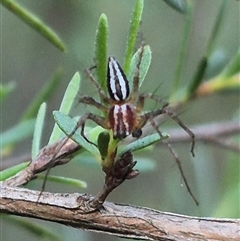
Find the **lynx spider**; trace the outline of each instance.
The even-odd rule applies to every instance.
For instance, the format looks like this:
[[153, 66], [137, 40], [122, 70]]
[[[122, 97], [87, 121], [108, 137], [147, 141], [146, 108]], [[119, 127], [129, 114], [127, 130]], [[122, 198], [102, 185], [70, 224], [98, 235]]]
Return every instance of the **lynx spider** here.
[[[192, 155], [194, 156], [195, 137], [193, 132], [185, 126], [177, 116], [166, 107], [168, 107], [168, 103], [163, 104], [162, 108], [144, 113], [142, 111], [144, 106], [144, 102], [146, 98], [157, 100], [160, 100], [151, 94], [139, 94], [139, 87], [140, 67], [143, 56], [144, 46], [141, 46], [140, 52], [133, 79], [133, 83], [132, 92], [130, 92], [129, 83], [124, 72], [119, 64], [114, 57], [108, 57], [107, 74], [107, 87], [109, 98], [105, 93], [93, 76], [89, 69], [84, 71], [97, 89], [103, 103], [98, 102], [93, 98], [89, 96], [84, 96], [79, 99], [80, 103], [82, 103], [93, 106], [99, 109], [104, 113], [106, 117], [104, 117], [91, 113], [87, 113], [80, 118], [72, 133], [75, 133], [80, 126], [81, 128], [81, 135], [90, 143], [97, 145], [87, 139], [84, 133], [84, 128], [86, 120], [91, 120], [105, 129], [112, 130], [113, 138], [121, 140], [130, 135], [133, 137], [138, 138], [142, 135], [142, 129], [148, 121], [152, 125], [156, 132], [162, 137], [162, 135], [153, 119], [163, 114], [167, 115], [177, 122], [190, 137], [192, 141], [191, 150]], [[187, 189], [189, 193], [192, 197], [196, 204], [198, 204], [198, 202], [192, 193], [183, 172], [179, 159], [169, 143], [163, 140], [163, 141], [168, 147], [175, 159]]]

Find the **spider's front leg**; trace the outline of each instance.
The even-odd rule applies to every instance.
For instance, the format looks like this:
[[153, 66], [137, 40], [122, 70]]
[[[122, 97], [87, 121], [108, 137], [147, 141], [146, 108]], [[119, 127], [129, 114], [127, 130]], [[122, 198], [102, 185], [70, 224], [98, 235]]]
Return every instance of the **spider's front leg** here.
[[104, 102], [105, 103], [111, 104], [112, 103], [111, 99], [108, 98], [105, 94], [105, 93], [98, 83], [93, 76], [89, 70], [85, 70], [86, 75], [89, 77], [90, 81], [94, 84], [98, 91], [100, 97]]
[[89, 96], [84, 96], [80, 98], [79, 101], [81, 103], [94, 106], [95, 107], [98, 109], [99, 109], [105, 113], [109, 112], [108, 111], [108, 108], [104, 105], [101, 103], [97, 101], [93, 98]]
[[84, 139], [91, 144], [97, 146], [97, 145], [86, 138], [84, 131], [85, 123], [87, 120], [91, 120], [97, 124], [98, 125], [105, 129], [110, 129], [109, 123], [108, 122], [106, 118], [90, 113], [87, 113], [81, 117], [77, 123], [77, 124], [72, 133], [73, 135], [77, 130], [77, 129], [81, 127], [81, 134]]
[[134, 103], [137, 98], [138, 98], [139, 91], [139, 87], [140, 71], [140, 66], [142, 61], [144, 49], [144, 45], [142, 45], [140, 51], [137, 64], [136, 67], [133, 79], [133, 88], [130, 98], [130, 102]]
[[[145, 98], [150, 96], [147, 95], [149, 94], [142, 94], [140, 95], [139, 96], [136, 105], [136, 111], [138, 116], [134, 131], [132, 132], [132, 136], [138, 138], [142, 135], [142, 129], [148, 121], [159, 115], [163, 114], [162, 110], [164, 109], [159, 109], [145, 113], [146, 114], [138, 115], [143, 112], [142, 111], [144, 106]], [[157, 128], [157, 127], [155, 128], [153, 125], [154, 129], [158, 129]], [[162, 137], [161, 134], [160, 136]], [[157, 130], [156, 131], [158, 132]]]

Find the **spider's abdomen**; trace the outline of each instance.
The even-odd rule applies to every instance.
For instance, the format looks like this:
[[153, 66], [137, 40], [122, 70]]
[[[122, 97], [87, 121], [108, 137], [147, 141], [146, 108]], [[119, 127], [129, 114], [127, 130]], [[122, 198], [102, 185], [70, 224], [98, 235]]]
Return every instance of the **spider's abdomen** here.
[[131, 134], [135, 128], [136, 124], [136, 116], [135, 109], [132, 105], [128, 104], [116, 105], [116, 104], [110, 109], [108, 117], [110, 125], [113, 132], [113, 137], [116, 139], [122, 139]]

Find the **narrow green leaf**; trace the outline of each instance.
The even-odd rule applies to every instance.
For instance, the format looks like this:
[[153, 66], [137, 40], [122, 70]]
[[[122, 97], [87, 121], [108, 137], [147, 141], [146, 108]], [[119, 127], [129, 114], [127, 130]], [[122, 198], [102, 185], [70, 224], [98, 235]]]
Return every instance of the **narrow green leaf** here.
[[186, 5], [188, 4], [187, 0], [163, 0], [164, 2], [175, 10], [176, 10], [181, 13], [186, 13], [187, 11], [188, 6]]
[[[139, 87], [141, 86], [144, 80], [150, 66], [152, 57], [152, 53], [149, 45], [145, 45], [147, 46], [144, 46], [143, 54], [140, 67], [139, 85]], [[137, 68], [137, 62], [139, 61], [139, 57], [141, 50], [142, 52], [141, 48], [139, 48], [132, 58], [130, 68], [130, 72], [128, 78], [131, 84], [133, 83], [133, 80], [135, 72]]]
[[229, 2], [230, 1], [222, 0], [222, 3], [219, 11], [217, 17], [216, 17], [214, 26], [211, 32], [210, 39], [209, 39], [207, 48], [206, 52], [206, 56], [210, 57], [214, 49], [218, 35], [221, 29], [222, 26], [223, 28], [224, 15], [227, 8], [227, 5]]
[[215, 24], [213, 29], [211, 33], [210, 40], [209, 38], [208, 44], [205, 55], [204, 56], [199, 63], [197, 70], [193, 78], [187, 92], [187, 98], [189, 98], [194, 95], [195, 92], [203, 80], [204, 75], [208, 65], [208, 60], [210, 57], [214, 49], [217, 37], [219, 33], [220, 29], [220, 28], [223, 24], [224, 15], [228, 1], [223, 0], [217, 17], [215, 21]]
[[[49, 175], [48, 174], [47, 179], [48, 181], [55, 182], [60, 184], [69, 185], [82, 188], [86, 188], [87, 187], [87, 183], [84, 181], [79, 180], [71, 178], [57, 176]], [[39, 178], [44, 180], [45, 176], [46, 175], [38, 175], [38, 179]]]
[[234, 75], [238, 73], [240, 73], [240, 48], [237, 53], [232, 59], [230, 62], [224, 69], [220, 75], [222, 78], [226, 78], [226, 79], [233, 76]]
[[60, 236], [49, 229], [42, 227], [38, 224], [36, 224], [31, 221], [24, 219], [7, 215], [5, 216], [4, 214], [4, 219], [9, 219], [9, 222], [11, 222], [20, 227], [23, 228], [34, 235], [34, 236], [39, 237], [42, 239], [40, 240], [57, 241], [63, 241]]
[[101, 160], [99, 152], [97, 147], [91, 144], [84, 139], [77, 131], [74, 134], [73, 131], [78, 123], [68, 116], [58, 111], [54, 111], [53, 113], [55, 120], [62, 131], [73, 140], [81, 146], [86, 150], [92, 154], [100, 163], [101, 161]]
[[128, 35], [126, 48], [124, 60], [124, 68], [123, 66], [124, 71], [127, 76], [129, 75], [131, 59], [134, 51], [135, 42], [137, 37], [139, 26], [141, 20], [144, 2], [143, 0], [136, 0], [136, 3], [134, 9], [133, 8], [130, 24], [129, 33]]
[[96, 72], [97, 79], [101, 87], [106, 91], [107, 87], [106, 84], [106, 80], [107, 60], [107, 48], [108, 28], [108, 23], [107, 16], [104, 14], [102, 14], [99, 19], [98, 25], [96, 33], [95, 42], [95, 58], [97, 67]]
[[5, 98], [14, 90], [15, 86], [15, 82], [10, 82], [6, 84], [1, 84], [0, 82], [0, 104], [4, 98]]
[[158, 133], [154, 133], [154, 134], [138, 139], [135, 141], [124, 147], [123, 148], [118, 154], [119, 156], [128, 151], [129, 151], [133, 152], [147, 147], [154, 144], [155, 143], [166, 138], [168, 138], [168, 136], [167, 134], [163, 134], [163, 137], [160, 137]]
[[29, 120], [22, 122], [14, 126], [10, 129], [0, 134], [1, 146], [2, 149], [8, 145], [16, 144], [17, 143], [23, 141], [23, 139], [24, 139], [32, 135], [33, 131], [34, 131], [35, 119], [29, 119]]
[[171, 92], [170, 102], [175, 101], [174, 99], [175, 99], [178, 93], [177, 93], [179, 90], [180, 85], [181, 87], [182, 74], [182, 70], [183, 72], [185, 62], [187, 49], [188, 45], [188, 41], [190, 34], [192, 19], [192, 15], [193, 11], [192, 8], [192, 4], [189, 2], [186, 7], [185, 11], [186, 11], [185, 17], [184, 28], [182, 34], [180, 48], [179, 54], [175, 71], [172, 87]]
[[229, 60], [225, 51], [221, 49], [216, 49], [211, 55], [208, 60], [208, 66], [204, 76], [204, 79], [210, 79], [217, 75], [220, 71], [224, 70], [223, 69], [229, 61]]
[[200, 84], [202, 82], [203, 78], [204, 75], [207, 67], [208, 61], [207, 63], [207, 58], [202, 58], [202, 59], [199, 64], [199, 65], [195, 74], [192, 82], [188, 89], [187, 94], [187, 98], [189, 98], [193, 95]]
[[[63, 100], [62, 100], [59, 111], [65, 114], [67, 114], [69, 113], [74, 102], [74, 100], [78, 92], [80, 85], [80, 79], [81, 81], [80, 74], [77, 72], [76, 72], [69, 83], [67, 88], [64, 94]], [[57, 125], [55, 124], [51, 135], [48, 144], [51, 144], [58, 140], [61, 134], [61, 131]]]
[[236, 90], [239, 94], [240, 86], [240, 74], [230, 77], [226, 78], [221, 77], [223, 76], [218, 76], [215, 78], [203, 83], [199, 88], [197, 91], [197, 95], [204, 96], [204, 95], [208, 95], [219, 92], [223, 92], [225, 93], [227, 91], [232, 92], [236, 92]]
[[98, 148], [101, 155], [101, 158], [104, 159], [105, 159], [108, 153], [108, 148], [110, 140], [110, 136], [109, 132], [105, 131], [101, 132], [98, 136], [97, 142], [98, 144]]
[[38, 154], [40, 149], [41, 143], [42, 132], [44, 124], [44, 120], [46, 111], [46, 103], [42, 103], [42, 104], [39, 109], [36, 120], [34, 132], [33, 136], [32, 147], [32, 159], [34, 159], [37, 155]]
[[27, 120], [27, 119], [35, 117], [41, 104], [44, 102], [46, 102], [49, 97], [50, 97], [57, 87], [59, 82], [62, 75], [62, 69], [58, 69], [54, 75], [51, 79], [51, 80], [46, 83], [38, 94], [35, 98], [30, 104], [28, 108], [24, 113], [22, 117], [22, 120]]
[[10, 11], [15, 15], [17, 16], [27, 24], [34, 29], [49, 41], [60, 50], [64, 52], [66, 51], [66, 49], [63, 42], [55, 32], [45, 24], [38, 18], [27, 10], [22, 7], [14, 1], [6, 0], [2, 0], [1, 3]]
[[23, 162], [25, 163], [21, 163], [12, 167], [6, 169], [0, 172], [0, 181], [3, 181], [13, 176], [20, 171], [24, 169], [28, 166], [30, 162]]

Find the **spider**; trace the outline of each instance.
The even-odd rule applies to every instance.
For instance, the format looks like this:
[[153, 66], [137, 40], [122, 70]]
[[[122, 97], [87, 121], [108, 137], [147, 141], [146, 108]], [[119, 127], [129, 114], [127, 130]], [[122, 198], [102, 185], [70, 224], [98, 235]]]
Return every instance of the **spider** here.
[[[84, 104], [91, 105], [102, 111], [105, 117], [91, 113], [87, 113], [81, 117], [72, 133], [75, 133], [80, 126], [81, 128], [81, 134], [85, 140], [94, 145], [97, 146], [96, 144], [87, 139], [84, 133], [84, 128], [86, 120], [90, 120], [94, 122], [105, 129], [112, 131], [113, 139], [121, 140], [130, 135], [135, 138], [141, 137], [142, 133], [142, 128], [149, 122], [162, 139], [163, 136], [153, 119], [159, 116], [165, 114], [167, 115], [177, 122], [190, 137], [192, 141], [191, 146], [191, 154], [194, 156], [195, 137], [193, 132], [184, 125], [181, 121], [168, 107], [169, 103], [164, 103], [161, 108], [145, 113], [143, 111], [145, 98], [150, 98], [156, 101], [160, 101], [160, 99], [151, 94], [139, 94], [139, 89], [140, 67], [143, 56], [144, 48], [142, 44], [134, 75], [132, 91], [130, 92], [129, 82], [123, 70], [120, 65], [114, 57], [109, 57], [107, 67], [107, 88], [109, 96], [106, 95], [103, 89], [102, 89], [89, 70], [85, 70], [85, 72], [97, 89], [102, 102], [98, 102], [93, 98], [89, 96], [84, 96], [80, 98], [79, 102]], [[167, 145], [167, 146], [174, 157], [179, 170], [188, 191], [197, 206], [198, 202], [191, 190], [185, 176], [179, 159], [169, 143], [164, 140], [161, 141]], [[113, 155], [115, 158], [116, 152], [116, 148]]]
[[80, 118], [76, 127], [73, 131], [74, 133], [81, 125], [81, 134], [85, 139], [87, 141], [96, 145], [87, 139], [84, 133], [84, 128], [86, 120], [91, 120], [105, 129], [112, 130], [113, 138], [116, 139], [121, 140], [130, 135], [133, 137], [138, 138], [142, 135], [142, 129], [148, 121], [150, 122], [158, 134], [162, 137], [161, 133], [154, 122], [154, 118], [162, 114], [166, 114], [176, 121], [187, 133], [191, 138], [192, 141], [191, 150], [192, 155], [194, 156], [195, 137], [193, 132], [186, 127], [175, 114], [170, 111], [167, 107], [169, 103], [165, 103], [162, 108], [145, 113], [143, 113], [144, 102], [146, 98], [152, 98], [156, 100], [153, 95], [147, 94], [139, 94], [139, 80], [141, 60], [142, 60], [144, 50], [144, 46], [141, 46], [139, 57], [133, 79], [133, 87], [132, 92], [130, 92], [129, 83], [124, 72], [119, 64], [114, 57], [108, 57], [107, 74], [107, 88], [109, 96], [108, 98], [105, 93], [93, 76], [89, 70], [85, 70], [86, 73], [91, 81], [96, 87], [103, 103], [98, 102], [93, 98], [89, 96], [82, 96], [79, 101], [82, 103], [94, 106], [102, 111], [106, 117], [99, 116], [91, 113], [87, 113]]

